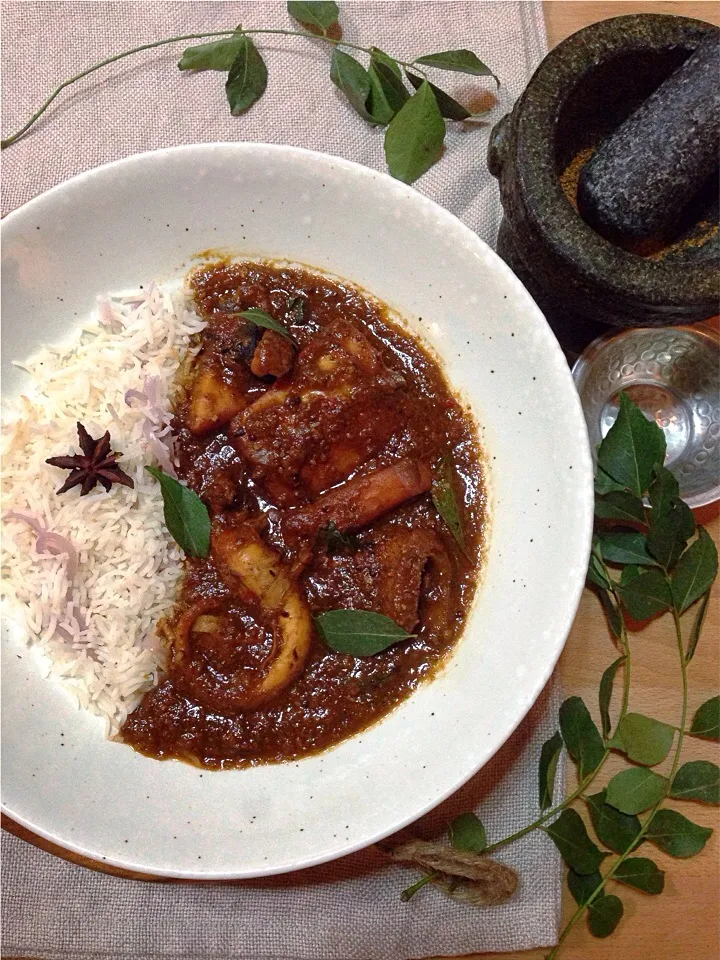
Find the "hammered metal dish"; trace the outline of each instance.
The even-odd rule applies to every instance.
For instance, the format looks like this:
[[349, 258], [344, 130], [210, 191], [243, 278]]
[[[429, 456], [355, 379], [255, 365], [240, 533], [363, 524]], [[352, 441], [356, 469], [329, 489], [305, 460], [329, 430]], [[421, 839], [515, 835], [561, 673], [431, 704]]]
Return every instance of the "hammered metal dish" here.
[[599, 338], [589, 345], [573, 367], [573, 376], [581, 399], [593, 451], [614, 423], [618, 409], [618, 394], [624, 390], [649, 419], [654, 419], [665, 433], [667, 448], [665, 464], [678, 479], [681, 495], [693, 509], [720, 500], [720, 335], [709, 327], [671, 327], [628, 330], [614, 336]]

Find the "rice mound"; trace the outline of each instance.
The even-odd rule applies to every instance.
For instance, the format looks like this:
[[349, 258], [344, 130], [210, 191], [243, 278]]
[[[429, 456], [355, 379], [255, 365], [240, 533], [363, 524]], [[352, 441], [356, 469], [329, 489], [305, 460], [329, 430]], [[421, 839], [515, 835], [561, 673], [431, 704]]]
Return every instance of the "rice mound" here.
[[[39, 650], [45, 673], [61, 682], [80, 706], [104, 718], [106, 735], [114, 734], [155, 680], [165, 656], [154, 626], [173, 602], [183, 556], [165, 528], [160, 487], [143, 469], [152, 463], [173, 472], [170, 397], [178, 365], [203, 325], [183, 292], [151, 284], [147, 290], [99, 299], [96, 311], [70, 347], [45, 347], [20, 366], [30, 374], [30, 387], [6, 406], [2, 440], [2, 607], [11, 627], [26, 644]], [[96, 438], [110, 430], [112, 450], [123, 452], [118, 465], [134, 479], [134, 490], [115, 483], [108, 493], [99, 486], [82, 498], [78, 486], [59, 496], [55, 495], [68, 473], [44, 463], [48, 457], [78, 453], [77, 420]]]

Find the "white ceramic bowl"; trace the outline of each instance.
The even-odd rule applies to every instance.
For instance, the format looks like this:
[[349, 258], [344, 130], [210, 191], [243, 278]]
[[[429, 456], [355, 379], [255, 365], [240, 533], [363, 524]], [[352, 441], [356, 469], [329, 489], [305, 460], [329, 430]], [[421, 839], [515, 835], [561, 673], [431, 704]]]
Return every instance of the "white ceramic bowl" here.
[[382, 174], [330, 156], [285, 147], [243, 144], [208, 144], [149, 153], [113, 163], [72, 179], [8, 216], [3, 227], [2, 269], [4, 393], [17, 391], [24, 376], [9, 365], [46, 342], [61, 339], [93, 308], [96, 295], [181, 274], [193, 252], [227, 246], [240, 256], [287, 258], [319, 268], [357, 283], [400, 312], [410, 327], [443, 358], [451, 382], [473, 406], [488, 459], [492, 528], [483, 580], [467, 629], [446, 669], [377, 725], [321, 755], [291, 763], [230, 772], [205, 772], [178, 762], [161, 763], [103, 739], [100, 721], [73, 708], [64, 691], [39, 677], [11, 638], [3, 645], [3, 808], [23, 826], [68, 849], [128, 869], [182, 878], [241, 878], [285, 872], [343, 856], [401, 828], [454, 792], [494, 754], [524, 717], [551, 674], [572, 623], [585, 577], [592, 522], [591, 461], [583, 415], [564, 357], [537, 306], [505, 264], [456, 218], [414, 190]]

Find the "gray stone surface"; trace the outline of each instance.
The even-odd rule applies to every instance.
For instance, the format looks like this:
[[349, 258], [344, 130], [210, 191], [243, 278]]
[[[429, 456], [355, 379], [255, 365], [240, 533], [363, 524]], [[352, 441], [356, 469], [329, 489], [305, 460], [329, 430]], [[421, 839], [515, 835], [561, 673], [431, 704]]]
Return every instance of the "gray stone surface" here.
[[561, 176], [584, 152], [591, 152], [616, 129], [709, 37], [717, 39], [720, 31], [712, 25], [690, 18], [649, 14], [616, 17], [585, 28], [558, 45], [543, 61], [512, 111], [492, 131], [488, 154], [488, 168], [499, 180], [504, 215], [497, 250], [526, 283], [571, 359], [596, 335], [613, 327], [673, 325], [698, 321], [716, 314], [720, 290], [720, 272], [716, 255], [697, 256], [706, 238], [699, 235], [696, 245], [657, 260], [636, 254], [607, 241], [578, 214], [572, 190], [561, 183]]
[[618, 242], [673, 236], [687, 205], [717, 169], [720, 138], [720, 44], [717, 37], [709, 37], [595, 152], [580, 173], [577, 195], [578, 209], [584, 219], [609, 239]]

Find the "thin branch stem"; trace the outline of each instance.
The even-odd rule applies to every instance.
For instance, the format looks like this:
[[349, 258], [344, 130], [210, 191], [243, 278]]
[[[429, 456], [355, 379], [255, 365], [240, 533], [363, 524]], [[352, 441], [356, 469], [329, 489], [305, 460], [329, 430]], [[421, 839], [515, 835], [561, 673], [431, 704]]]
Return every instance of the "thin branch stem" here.
[[408, 902], [419, 890], [439, 876], [439, 871], [434, 871], [426, 875], [402, 891], [400, 898], [403, 902]]
[[[610, 750], [606, 748], [597, 767], [582, 780], [575, 789], [563, 801], [547, 811], [529, 825], [488, 846], [483, 853], [488, 854], [508, 844], [517, 840], [542, 826], [583, 795], [585, 791], [599, 773], [610, 754]], [[621, 612], [621, 633], [620, 644], [625, 658], [623, 668], [623, 692], [618, 724], [627, 713], [629, 702], [631, 658], [626, 626]], [[619, 598], [613, 586], [611, 590], [620, 610]], [[608, 582], [613, 582], [605, 566]]]
[[[16, 142], [35, 124], [64, 89], [102, 68], [129, 56], [162, 46], [183, 41], [234, 36], [237, 30], [225, 30], [178, 35], [140, 45], [106, 58], [93, 64], [62, 82], [51, 93], [25, 124], [14, 133], [0, 141], [0, 149], [4, 149]], [[306, 39], [322, 41], [337, 47], [344, 47], [372, 55], [372, 49], [340, 39], [335, 39], [325, 35], [295, 30], [275, 28], [250, 28], [241, 32], [245, 35], [253, 34], [295, 36]], [[397, 63], [406, 68], [413, 67], [413, 62], [397, 60]]]
[[671, 789], [673, 780], [678, 767], [684, 738], [688, 699], [687, 692], [687, 673], [680, 620], [678, 610], [673, 606], [672, 610], [680, 665], [682, 689], [681, 712], [677, 742], [670, 771], [661, 797], [651, 809], [640, 830], [628, 849], [615, 860], [601, 882], [585, 903], [578, 907], [562, 932], [555, 947], [545, 960], [555, 960], [561, 945], [584, 912], [602, 893], [607, 883], [612, 880], [618, 869], [646, 835], [654, 817], [665, 801]]

